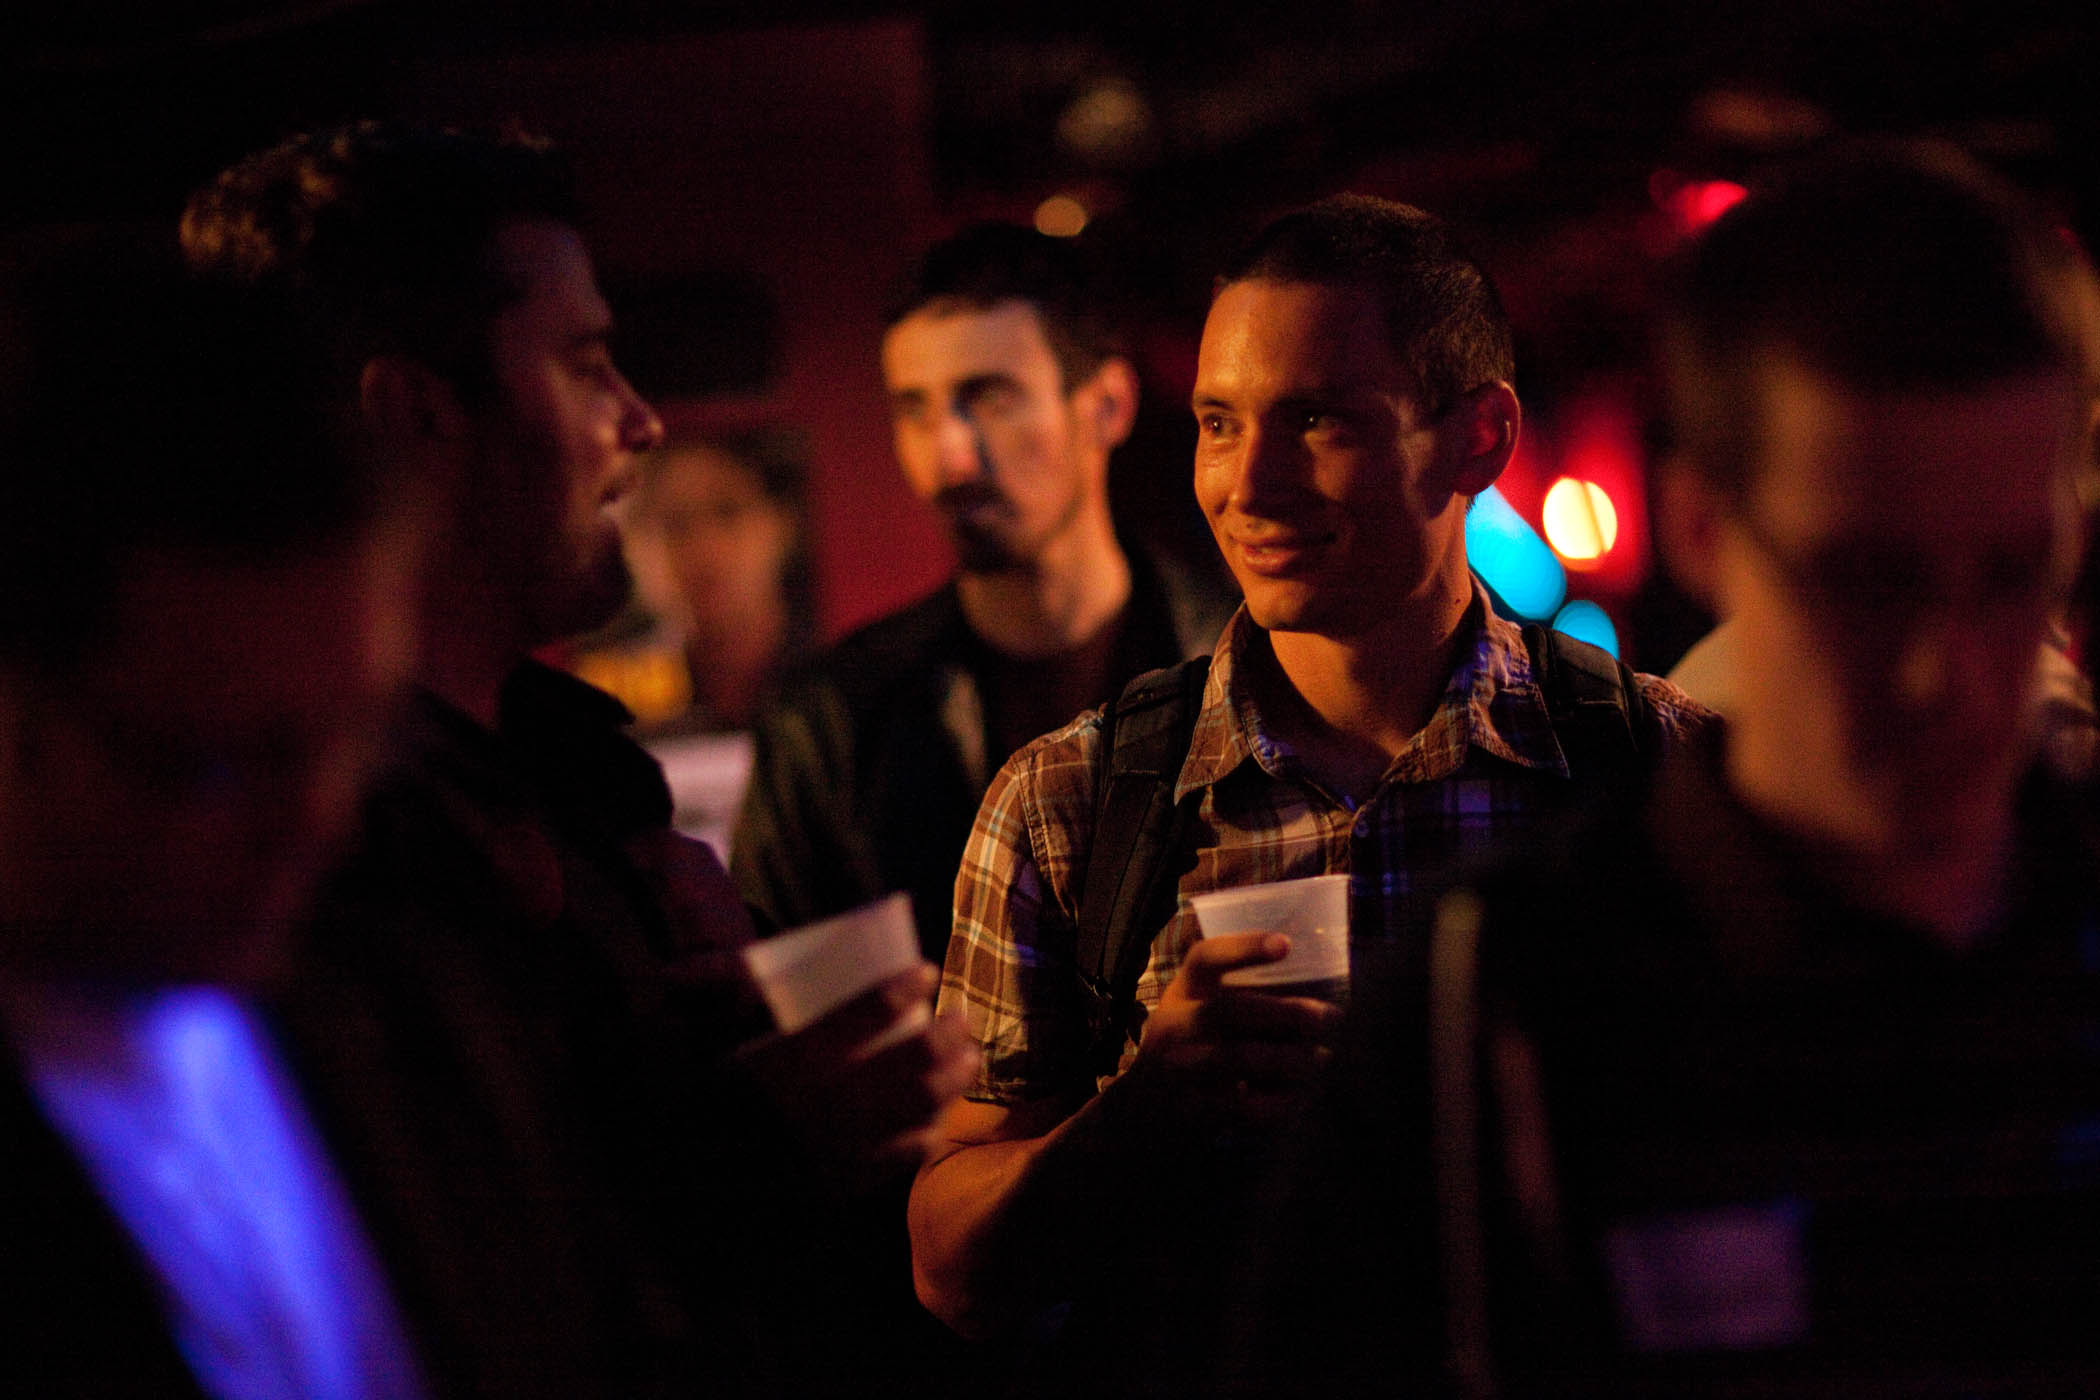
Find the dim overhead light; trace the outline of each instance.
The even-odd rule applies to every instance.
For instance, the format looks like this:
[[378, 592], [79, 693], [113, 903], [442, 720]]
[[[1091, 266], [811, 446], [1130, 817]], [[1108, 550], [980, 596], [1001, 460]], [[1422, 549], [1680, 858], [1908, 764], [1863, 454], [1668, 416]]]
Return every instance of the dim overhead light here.
[[1076, 199], [1068, 195], [1058, 194], [1043, 200], [1035, 210], [1034, 225], [1039, 232], [1053, 237], [1072, 237], [1078, 235], [1086, 226], [1090, 218], [1088, 209]]
[[1075, 95], [1058, 120], [1057, 135], [1065, 150], [1098, 165], [1126, 165], [1139, 156], [1151, 141], [1154, 123], [1151, 107], [1137, 85], [1124, 77], [1104, 76], [1085, 84]]

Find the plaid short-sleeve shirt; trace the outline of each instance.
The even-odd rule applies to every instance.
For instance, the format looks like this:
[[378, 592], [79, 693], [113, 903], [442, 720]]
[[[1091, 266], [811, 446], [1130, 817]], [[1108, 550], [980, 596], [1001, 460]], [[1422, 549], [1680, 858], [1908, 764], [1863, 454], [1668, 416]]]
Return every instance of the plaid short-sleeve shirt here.
[[[1563, 794], [1570, 771], [1517, 626], [1493, 614], [1477, 587], [1466, 625], [1474, 635], [1429, 721], [1392, 760], [1373, 795], [1359, 807], [1327, 792], [1264, 721], [1247, 678], [1249, 665], [1272, 664], [1261, 631], [1242, 609], [1221, 635], [1175, 793], [1202, 791], [1194, 822], [1195, 864], [1179, 881], [1176, 913], [1155, 941], [1137, 987], [1141, 1026], [1200, 934], [1188, 898], [1210, 890], [1332, 872], [1352, 874], [1352, 938], [1399, 938], [1418, 932], [1429, 915], [1431, 882], [1502, 839]], [[940, 994], [941, 1009], [962, 1009], [984, 1055], [969, 1098], [1016, 1104], [1086, 1090], [1086, 1018], [1074, 966], [1080, 889], [1092, 836], [1102, 715], [1096, 709], [1015, 753], [993, 780], [976, 820], [957, 878], [954, 922]], [[1712, 716], [1669, 682], [1642, 675], [1640, 682], [1656, 729], [1638, 737], [1645, 748], [1676, 741]]]

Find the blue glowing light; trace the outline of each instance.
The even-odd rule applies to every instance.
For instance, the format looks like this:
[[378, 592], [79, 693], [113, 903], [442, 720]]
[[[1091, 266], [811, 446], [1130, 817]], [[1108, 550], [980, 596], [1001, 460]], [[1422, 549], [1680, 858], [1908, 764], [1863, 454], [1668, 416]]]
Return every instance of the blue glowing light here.
[[1466, 541], [1470, 565], [1506, 606], [1524, 620], [1542, 620], [1552, 616], [1566, 595], [1566, 574], [1558, 559], [1531, 526], [1512, 508], [1497, 489], [1492, 487], [1476, 496], [1466, 519]]
[[1568, 603], [1554, 618], [1552, 625], [1556, 630], [1599, 647], [1617, 658], [1619, 651], [1616, 630], [1608, 614], [1597, 603], [1579, 599]]
[[119, 998], [49, 995], [32, 1014], [9, 1016], [35, 1095], [160, 1283], [173, 1337], [204, 1392], [215, 1396], [296, 1396], [303, 1400], [414, 1400], [425, 1393], [378, 1262], [262, 1017], [246, 1000], [215, 986], [175, 986]]

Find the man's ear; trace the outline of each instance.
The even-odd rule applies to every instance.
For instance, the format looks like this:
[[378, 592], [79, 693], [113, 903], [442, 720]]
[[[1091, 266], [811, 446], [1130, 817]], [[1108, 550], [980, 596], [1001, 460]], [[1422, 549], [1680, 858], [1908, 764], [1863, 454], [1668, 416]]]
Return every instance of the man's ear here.
[[367, 426], [379, 441], [400, 449], [456, 443], [467, 434], [468, 417], [451, 382], [414, 358], [384, 354], [367, 361], [360, 375], [359, 392], [360, 408]]
[[1682, 589], [1710, 611], [1716, 611], [1715, 556], [1728, 504], [1722, 493], [1680, 457], [1670, 456], [1657, 463], [1653, 481], [1654, 506], [1652, 516], [1657, 546], [1671, 575]]
[[1139, 393], [1137, 376], [1130, 362], [1120, 357], [1110, 357], [1104, 361], [1082, 387], [1086, 401], [1084, 411], [1088, 414], [1099, 445], [1104, 452], [1112, 450], [1127, 440], [1134, 426]]
[[1505, 381], [1494, 381], [1465, 392], [1449, 410], [1446, 427], [1452, 436], [1447, 439], [1453, 452], [1451, 487], [1454, 493], [1471, 498], [1493, 485], [1512, 460], [1521, 428], [1522, 409], [1513, 387]]

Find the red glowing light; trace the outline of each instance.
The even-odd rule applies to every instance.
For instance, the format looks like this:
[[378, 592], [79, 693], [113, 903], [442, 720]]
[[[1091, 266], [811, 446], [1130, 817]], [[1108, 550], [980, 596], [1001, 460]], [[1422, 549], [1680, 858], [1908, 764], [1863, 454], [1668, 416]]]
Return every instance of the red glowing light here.
[[1686, 193], [1689, 197], [1687, 221], [1692, 229], [1702, 228], [1716, 220], [1729, 209], [1748, 196], [1748, 191], [1744, 186], [1730, 181], [1715, 180], [1696, 183], [1688, 187]]
[[1660, 170], [1650, 180], [1650, 192], [1656, 203], [1669, 216], [1671, 223], [1682, 233], [1695, 235], [1748, 195], [1745, 186], [1732, 181], [1718, 179], [1706, 180], [1685, 178], [1672, 171]]

